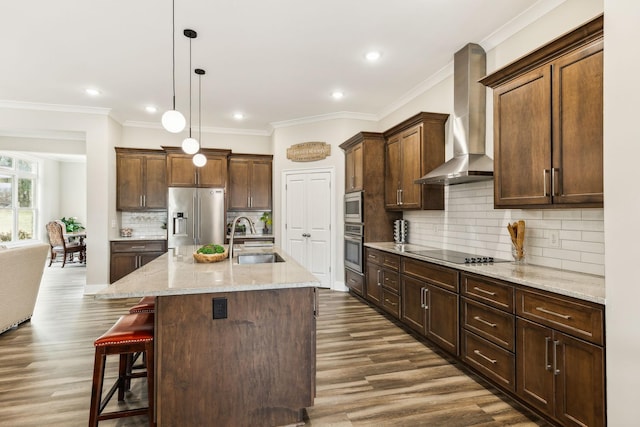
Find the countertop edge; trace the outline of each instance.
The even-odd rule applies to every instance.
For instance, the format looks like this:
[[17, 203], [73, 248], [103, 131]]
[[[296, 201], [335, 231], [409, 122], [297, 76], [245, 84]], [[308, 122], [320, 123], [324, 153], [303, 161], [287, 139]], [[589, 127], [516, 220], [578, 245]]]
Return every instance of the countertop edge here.
[[374, 243], [365, 243], [363, 246], [456, 269], [460, 271], [505, 281], [524, 286], [603, 305], [606, 305], [606, 298], [604, 294], [604, 277], [534, 265], [518, 265], [512, 262], [508, 263], [498, 263], [487, 265], [479, 265], [457, 264], [406, 252], [406, 248], [414, 250], [425, 249], [434, 249], [417, 245], [404, 244], [405, 250], [399, 250], [394, 242], [378, 242]]

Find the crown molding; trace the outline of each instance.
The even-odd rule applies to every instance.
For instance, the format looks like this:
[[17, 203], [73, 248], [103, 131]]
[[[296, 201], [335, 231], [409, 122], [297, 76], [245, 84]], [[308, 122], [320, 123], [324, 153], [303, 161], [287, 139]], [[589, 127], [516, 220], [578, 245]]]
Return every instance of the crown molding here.
[[51, 104], [4, 100], [0, 100], [0, 108], [46, 111], [74, 113], [91, 114], [109, 116], [111, 112], [111, 108], [93, 107], [71, 105]]
[[361, 120], [370, 121], [378, 121], [379, 117], [374, 114], [342, 111], [344, 112], [339, 112], [320, 115], [304, 117], [300, 118], [269, 123], [274, 129], [298, 125], [313, 123], [330, 120], [343, 119]]
[[[201, 128], [202, 132], [217, 134], [243, 135], [254, 136], [270, 136], [272, 132], [268, 130], [254, 129], [227, 128], [219, 127], [212, 127], [204, 126]], [[165, 130], [159, 122], [131, 121], [125, 121], [122, 126], [128, 127], [143, 128], [161, 130]]]

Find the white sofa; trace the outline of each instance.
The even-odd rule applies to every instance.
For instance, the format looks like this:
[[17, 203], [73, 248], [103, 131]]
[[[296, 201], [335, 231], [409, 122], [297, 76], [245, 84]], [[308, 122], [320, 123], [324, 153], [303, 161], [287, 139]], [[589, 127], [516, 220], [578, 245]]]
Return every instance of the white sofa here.
[[42, 277], [46, 259], [49, 249], [49, 245], [40, 243], [29, 245], [6, 248], [0, 247], [0, 333], [30, 319], [33, 313]]

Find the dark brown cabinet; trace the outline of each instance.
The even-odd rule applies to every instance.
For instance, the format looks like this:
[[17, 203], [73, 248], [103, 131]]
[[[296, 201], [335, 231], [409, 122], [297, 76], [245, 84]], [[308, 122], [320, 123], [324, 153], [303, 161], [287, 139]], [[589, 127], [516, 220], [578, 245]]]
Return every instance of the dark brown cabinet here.
[[363, 143], [359, 142], [347, 149], [345, 149], [345, 193], [363, 190]]
[[514, 286], [508, 283], [464, 273], [461, 276], [461, 326], [462, 342], [461, 357], [469, 365], [509, 391], [515, 392], [516, 377], [515, 366], [515, 302], [514, 298], [515, 294]]
[[517, 290], [517, 305], [517, 395], [535, 408], [569, 426], [606, 426], [603, 332], [604, 327], [602, 307], [541, 292]]
[[116, 147], [116, 209], [128, 211], [151, 210], [163, 210], [167, 208], [166, 156], [163, 151], [157, 150], [133, 149]]
[[400, 257], [396, 255], [390, 254], [372, 249], [366, 249], [366, 298], [371, 302], [385, 310], [396, 318], [399, 318], [400, 312], [400, 305], [399, 290], [400, 286], [399, 273]]
[[458, 275], [457, 271], [425, 262], [402, 257], [401, 282], [401, 320], [408, 326], [425, 336], [443, 349], [455, 355], [459, 355], [459, 324]]
[[166, 165], [168, 186], [173, 187], [226, 187], [227, 179], [227, 160], [230, 150], [202, 149], [201, 151], [207, 158], [207, 163], [202, 167], [198, 167], [194, 165], [192, 160], [193, 156], [184, 154], [179, 147], [163, 147], [167, 154], [167, 160]]
[[422, 112], [383, 133], [386, 139], [385, 152], [384, 197], [386, 209], [393, 210], [428, 209], [444, 209], [444, 188], [440, 185], [431, 185], [415, 184], [414, 181], [444, 162], [444, 126], [449, 115], [434, 113], [426, 113]]
[[166, 252], [167, 248], [166, 240], [136, 240], [134, 241], [112, 241], [110, 245], [111, 256], [110, 263], [110, 283], [112, 283], [146, 264]]
[[531, 54], [484, 78], [481, 82], [494, 89], [494, 203], [497, 208], [526, 207], [602, 207], [603, 201], [603, 61], [602, 16], [578, 29], [542, 47]]
[[233, 155], [229, 160], [229, 185], [228, 208], [230, 210], [248, 211], [257, 210], [271, 210], [272, 206], [272, 156], [253, 156]]

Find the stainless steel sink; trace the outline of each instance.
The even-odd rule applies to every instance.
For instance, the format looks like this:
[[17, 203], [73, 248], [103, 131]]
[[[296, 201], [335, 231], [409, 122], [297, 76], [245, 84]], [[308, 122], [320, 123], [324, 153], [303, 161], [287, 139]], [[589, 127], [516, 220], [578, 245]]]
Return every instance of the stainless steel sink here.
[[286, 262], [278, 253], [272, 252], [274, 253], [253, 253], [239, 254], [237, 257], [237, 264], [250, 264], [271, 263]]

